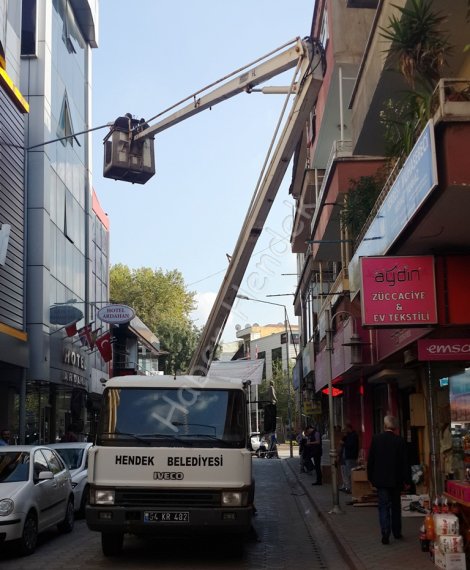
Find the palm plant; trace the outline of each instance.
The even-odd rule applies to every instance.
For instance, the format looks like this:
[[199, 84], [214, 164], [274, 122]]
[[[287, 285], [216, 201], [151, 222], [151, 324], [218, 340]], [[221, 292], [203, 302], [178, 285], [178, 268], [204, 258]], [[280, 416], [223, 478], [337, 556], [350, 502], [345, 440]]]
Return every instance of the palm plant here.
[[410, 91], [402, 92], [397, 98], [386, 101], [380, 119], [385, 128], [385, 138], [388, 155], [395, 157], [409, 153], [417, 138], [432, 114], [431, 99], [434, 90], [452, 49], [447, 33], [443, 31], [442, 27], [446, 20], [445, 14], [433, 12], [433, 0], [411, 0], [408, 8], [395, 6], [401, 14], [391, 16], [387, 27], [381, 29], [381, 36], [390, 41], [388, 51], [392, 64], [402, 75], [410, 87]]
[[447, 58], [452, 48], [447, 35], [441, 29], [446, 20], [446, 15], [433, 12], [433, 0], [411, 0], [411, 8], [397, 7], [402, 17], [394, 15], [389, 19], [389, 25], [385, 28], [381, 28], [383, 37], [391, 42], [388, 52], [394, 62], [398, 64], [398, 68], [409, 85], [414, 88], [417, 80], [432, 90], [440, 77], [441, 71], [447, 62]]

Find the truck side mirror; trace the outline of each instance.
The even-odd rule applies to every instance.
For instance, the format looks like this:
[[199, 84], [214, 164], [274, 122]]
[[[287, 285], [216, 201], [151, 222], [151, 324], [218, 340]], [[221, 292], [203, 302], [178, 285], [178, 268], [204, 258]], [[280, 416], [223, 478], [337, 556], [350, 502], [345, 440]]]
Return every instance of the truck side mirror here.
[[264, 433], [268, 433], [276, 431], [276, 422], [277, 408], [276, 404], [267, 404], [264, 408]]

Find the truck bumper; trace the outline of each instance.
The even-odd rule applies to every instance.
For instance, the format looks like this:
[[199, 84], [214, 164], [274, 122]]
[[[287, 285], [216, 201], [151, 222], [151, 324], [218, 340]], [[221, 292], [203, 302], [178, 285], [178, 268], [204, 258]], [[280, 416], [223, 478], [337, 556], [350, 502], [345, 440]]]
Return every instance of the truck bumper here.
[[[107, 533], [125, 533], [157, 535], [174, 535], [204, 533], [218, 533], [245, 534], [250, 530], [253, 511], [253, 507], [233, 508], [223, 508], [178, 509], [189, 513], [188, 522], [144, 522], [144, 512], [152, 509], [146, 509], [127, 507], [99, 507], [87, 505], [86, 510], [86, 519], [88, 527], [92, 530]], [[171, 512], [171, 508], [166, 510]]]

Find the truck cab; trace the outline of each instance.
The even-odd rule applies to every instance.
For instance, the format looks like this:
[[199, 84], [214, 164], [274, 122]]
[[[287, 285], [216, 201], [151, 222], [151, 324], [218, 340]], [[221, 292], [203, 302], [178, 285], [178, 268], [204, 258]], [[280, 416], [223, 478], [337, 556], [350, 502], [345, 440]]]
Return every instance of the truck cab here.
[[245, 389], [241, 382], [198, 376], [122, 376], [106, 382], [96, 442], [89, 452], [89, 469], [90, 501], [85, 513], [89, 529], [101, 532], [103, 553], [108, 556], [117, 555], [123, 546], [123, 537], [127, 533], [163, 536], [204, 533], [228, 533], [242, 537], [250, 530], [253, 511], [254, 490]]

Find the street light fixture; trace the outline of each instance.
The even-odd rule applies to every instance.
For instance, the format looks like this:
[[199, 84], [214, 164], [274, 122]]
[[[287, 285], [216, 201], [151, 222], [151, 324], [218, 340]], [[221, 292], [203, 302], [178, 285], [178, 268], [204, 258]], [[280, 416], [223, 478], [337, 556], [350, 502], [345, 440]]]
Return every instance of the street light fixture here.
[[[339, 500], [339, 493], [336, 467], [337, 459], [337, 452], [334, 439], [334, 431], [335, 427], [334, 422], [333, 385], [332, 357], [333, 349], [333, 320], [342, 313], [353, 319], [353, 316], [348, 311], [340, 310], [333, 314], [330, 304], [325, 310], [326, 321], [327, 325], [326, 336], [326, 350], [328, 353], [327, 364], [328, 362], [328, 393], [329, 415], [330, 449], [331, 479], [333, 507], [329, 514], [344, 514], [340, 507]], [[350, 337], [350, 341], [342, 344], [345, 346], [351, 346], [351, 364], [359, 364], [361, 361], [362, 345], [364, 344], [357, 333], [354, 326], [354, 320], [352, 320], [353, 326], [353, 331]]]
[[284, 309], [284, 321], [286, 337], [286, 373], [288, 393], [288, 410], [289, 436], [289, 443], [290, 457], [293, 457], [293, 444], [292, 437], [293, 431], [292, 420], [291, 397], [291, 392], [290, 394], [291, 387], [289, 365], [289, 343], [288, 316], [287, 307], [283, 304], [252, 298], [241, 294], [237, 294], [236, 297], [240, 299], [245, 300], [268, 304], [281, 307]]

